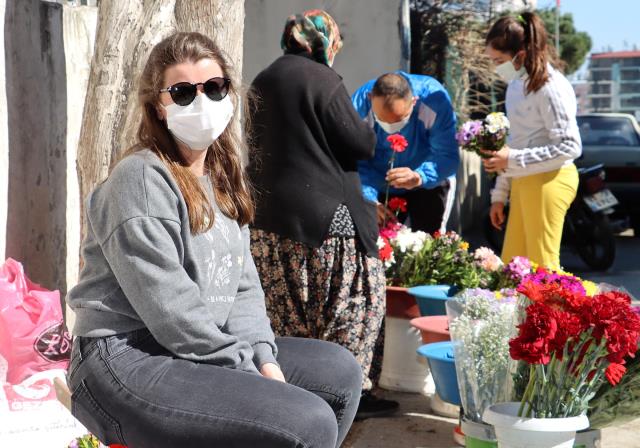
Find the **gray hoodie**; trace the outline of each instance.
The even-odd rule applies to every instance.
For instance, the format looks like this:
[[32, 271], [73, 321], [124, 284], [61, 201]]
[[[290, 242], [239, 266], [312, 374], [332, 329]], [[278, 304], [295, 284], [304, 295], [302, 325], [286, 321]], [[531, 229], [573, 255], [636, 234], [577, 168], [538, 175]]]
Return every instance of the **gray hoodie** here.
[[[215, 225], [206, 233], [194, 235], [190, 230], [186, 204], [177, 184], [167, 168], [153, 152], [145, 149], [120, 161], [107, 180], [90, 194], [86, 203], [88, 222], [87, 236], [83, 244], [84, 265], [79, 282], [68, 294], [67, 301], [76, 314], [75, 335], [90, 337], [103, 337], [147, 327], [160, 344], [181, 358], [255, 372], [262, 364], [275, 361], [277, 351], [264, 303], [264, 296], [249, 245], [249, 230], [226, 216], [215, 206]], [[213, 203], [213, 196], [209, 182], [203, 179], [206, 184]]]

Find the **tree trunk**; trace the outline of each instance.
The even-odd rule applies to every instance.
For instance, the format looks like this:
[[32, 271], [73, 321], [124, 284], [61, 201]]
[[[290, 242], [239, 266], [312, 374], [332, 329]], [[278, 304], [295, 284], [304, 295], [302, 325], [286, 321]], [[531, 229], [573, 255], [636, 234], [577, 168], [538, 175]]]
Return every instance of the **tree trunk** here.
[[95, 47], [84, 110], [78, 153], [78, 173], [82, 203], [82, 235], [86, 235], [86, 218], [84, 212], [84, 200], [98, 182], [106, 178], [110, 164], [123, 151], [135, 143], [135, 134], [139, 121], [137, 98], [138, 79], [152, 47], [162, 39], [176, 31], [198, 31], [214, 39], [226, 54], [234, 69], [232, 76], [237, 83], [241, 79], [242, 49], [244, 22], [244, 0], [110, 0], [99, 2], [98, 23]]

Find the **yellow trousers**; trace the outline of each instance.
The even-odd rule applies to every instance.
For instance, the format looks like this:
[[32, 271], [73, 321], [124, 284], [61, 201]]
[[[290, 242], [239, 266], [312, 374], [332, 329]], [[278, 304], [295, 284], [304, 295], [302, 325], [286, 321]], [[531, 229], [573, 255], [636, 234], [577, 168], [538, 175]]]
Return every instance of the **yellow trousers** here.
[[571, 164], [557, 170], [513, 179], [511, 187], [509, 214], [502, 256], [502, 260], [507, 263], [515, 256], [525, 256], [534, 262], [552, 269], [560, 268], [560, 246], [566, 213], [576, 195], [579, 179], [575, 165]]

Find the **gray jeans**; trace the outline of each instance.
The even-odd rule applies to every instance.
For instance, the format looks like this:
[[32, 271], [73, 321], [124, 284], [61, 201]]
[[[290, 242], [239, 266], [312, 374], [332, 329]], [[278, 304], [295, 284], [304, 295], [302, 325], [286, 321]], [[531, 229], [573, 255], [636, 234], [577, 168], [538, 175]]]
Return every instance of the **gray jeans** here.
[[76, 338], [67, 380], [72, 393], [72, 414], [105, 444], [122, 444], [134, 448], [159, 448], [260, 447], [333, 448], [341, 445], [352, 423], [358, 406], [361, 390], [361, 369], [351, 353], [336, 344], [311, 339], [276, 338], [279, 351], [278, 359], [288, 384], [265, 378], [257, 374], [177, 358], [160, 346], [146, 329], [104, 338]]

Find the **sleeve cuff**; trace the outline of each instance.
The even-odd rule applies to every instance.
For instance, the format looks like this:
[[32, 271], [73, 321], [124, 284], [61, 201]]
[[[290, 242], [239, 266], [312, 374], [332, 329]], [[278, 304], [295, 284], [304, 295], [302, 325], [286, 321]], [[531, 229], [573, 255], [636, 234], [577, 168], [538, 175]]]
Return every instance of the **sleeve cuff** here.
[[279, 365], [274, 354], [274, 350], [270, 344], [266, 343], [258, 343], [253, 346], [254, 355], [253, 357], [253, 361], [256, 367], [260, 370], [261, 366], [267, 363], [271, 363]]
[[522, 159], [522, 155], [523, 151], [516, 149], [510, 149], [508, 157], [508, 162], [507, 169], [513, 169], [524, 168], [525, 164], [521, 161]]

